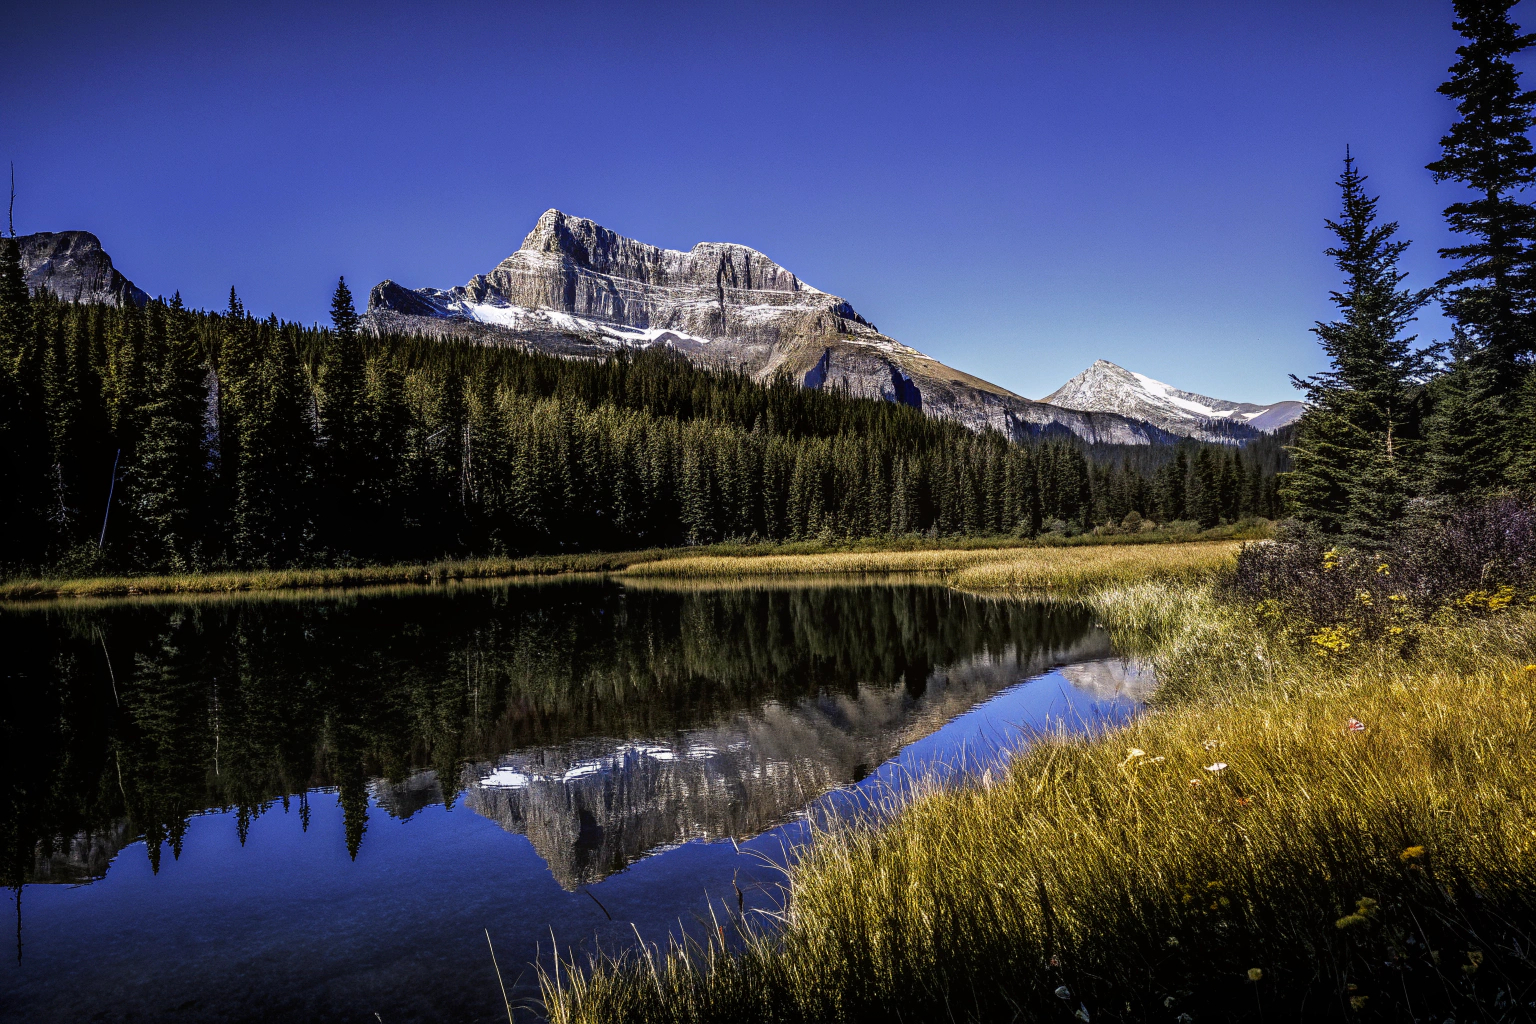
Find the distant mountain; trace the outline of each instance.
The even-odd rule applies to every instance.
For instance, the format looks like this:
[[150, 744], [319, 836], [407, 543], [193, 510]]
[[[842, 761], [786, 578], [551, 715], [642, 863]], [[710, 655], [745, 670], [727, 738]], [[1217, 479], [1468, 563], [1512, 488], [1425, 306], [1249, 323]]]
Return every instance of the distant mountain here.
[[1231, 441], [1235, 427], [1268, 433], [1295, 421], [1306, 407], [1299, 401], [1285, 401], [1269, 405], [1231, 402], [1184, 391], [1101, 359], [1041, 401], [1053, 405], [1087, 412], [1110, 413], [1150, 423], [1172, 434], [1212, 441]]
[[1164, 443], [1178, 439], [1163, 429], [1113, 412], [1077, 411], [1033, 401], [941, 363], [885, 335], [843, 299], [812, 287], [756, 250], [738, 244], [702, 242], [687, 252], [657, 248], [619, 235], [591, 221], [550, 209], [540, 217], [519, 248], [492, 270], [450, 290], [409, 289], [386, 279], [371, 290], [365, 321], [375, 330], [419, 333], [517, 345], [558, 355], [603, 355], [625, 346], [667, 345], [702, 365], [743, 369], [763, 381], [785, 372], [809, 388], [838, 387], [858, 395], [900, 402], [978, 429], [991, 426], [1015, 439], [1070, 434], [1091, 442], [1135, 444]]
[[128, 300], [142, 307], [150, 297], [116, 270], [96, 235], [85, 231], [43, 232], [18, 237], [22, 265], [30, 293], [46, 290], [63, 300], [118, 305]]

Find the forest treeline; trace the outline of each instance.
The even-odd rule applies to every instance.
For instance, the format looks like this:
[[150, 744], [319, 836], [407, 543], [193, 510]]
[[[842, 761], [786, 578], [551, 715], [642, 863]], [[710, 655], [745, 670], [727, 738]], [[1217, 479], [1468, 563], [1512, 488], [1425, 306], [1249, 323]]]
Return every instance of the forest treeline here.
[[349, 290], [339, 282], [328, 330], [252, 318], [234, 292], [221, 314], [189, 310], [176, 298], [139, 307], [65, 304], [44, 292], [29, 297], [12, 240], [0, 248], [0, 459], [0, 531], [10, 572], [194, 571], [221, 566], [283, 566], [573, 550], [615, 550], [742, 539], [846, 538], [917, 533], [1031, 535], [1133, 521], [1191, 520], [1205, 526], [1278, 511], [1275, 475], [1285, 456], [1271, 438], [1240, 449], [1191, 444], [1155, 452], [1083, 446], [1063, 439], [1022, 445], [890, 403], [698, 368], [668, 351], [621, 352], [606, 360], [569, 360], [509, 348], [361, 332]]

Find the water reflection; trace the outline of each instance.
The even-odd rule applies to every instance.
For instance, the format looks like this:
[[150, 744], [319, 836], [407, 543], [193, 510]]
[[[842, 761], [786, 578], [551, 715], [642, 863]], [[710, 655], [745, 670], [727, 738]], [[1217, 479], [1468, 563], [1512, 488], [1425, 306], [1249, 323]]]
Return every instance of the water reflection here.
[[[466, 805], [510, 831], [526, 834], [560, 883], [570, 890], [599, 880], [651, 851], [694, 839], [748, 838], [793, 817], [818, 795], [859, 780], [906, 745], [1007, 686], [1063, 660], [1103, 657], [1108, 648], [1102, 633], [1093, 630], [1064, 647], [1045, 645], [1021, 653], [1011, 643], [996, 657], [985, 652], [932, 671], [919, 690], [902, 683], [857, 683], [850, 692], [822, 692], [790, 701], [772, 700], [712, 725], [639, 741], [582, 737], [563, 744], [516, 752], [466, 768], [460, 777]], [[376, 789], [381, 805], [403, 808], [440, 793], [434, 777]]]
[[[708, 841], [772, 836], [824, 794], [877, 784], [948, 744], [1018, 736], [1004, 726], [1131, 707], [1150, 681], [1118, 661], [1085, 609], [978, 598], [923, 584], [641, 587], [587, 580], [358, 594], [68, 606], [0, 611], [9, 700], [0, 713], [12, 780], [0, 815], [7, 886], [27, 885], [32, 933], [22, 964], [0, 979], [31, 1017], [155, 1015], [191, 989], [189, 1019], [225, 1019], [300, 997], [253, 980], [240, 997], [210, 990], [262, 948], [268, 968], [321, 986], [301, 999], [304, 1014], [371, 1017], [356, 1007], [389, 1005], [409, 1019], [466, 1019], [497, 1009], [478, 974], [456, 985], [443, 981], [442, 949], [477, 963], [481, 926], [500, 923], [516, 958], [554, 925], [573, 943], [639, 922], [661, 927], [702, 910], [705, 889], [733, 886], [743, 869]], [[380, 954], [355, 943], [383, 929], [403, 943], [389, 975], [342, 994], [337, 985]], [[140, 1003], [115, 1001], [111, 966], [142, 982]], [[615, 922], [599, 920], [578, 890], [600, 884]], [[1058, 664], [1064, 702], [1028, 679]], [[127, 914], [149, 922], [129, 939], [102, 932]], [[481, 882], [465, 851], [503, 867]], [[93, 879], [98, 883], [53, 900], [43, 891]], [[96, 974], [65, 980], [87, 949]], [[532, 861], [506, 846], [525, 835]], [[199, 822], [230, 830], [223, 845]], [[453, 808], [492, 825], [488, 835]], [[202, 934], [194, 957], [188, 929]]]

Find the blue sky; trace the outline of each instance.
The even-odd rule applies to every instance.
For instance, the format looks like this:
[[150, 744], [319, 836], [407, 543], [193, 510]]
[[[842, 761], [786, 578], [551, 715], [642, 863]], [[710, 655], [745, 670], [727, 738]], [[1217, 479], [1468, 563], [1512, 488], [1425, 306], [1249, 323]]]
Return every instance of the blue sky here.
[[[554, 206], [650, 243], [686, 249], [702, 239], [750, 244], [820, 288], [842, 295], [885, 332], [946, 362], [1038, 398], [1100, 356], [1193, 391], [1250, 402], [1295, 397], [1285, 376], [1321, 368], [1310, 324], [1326, 314], [1334, 273], [1322, 252], [1344, 145], [1352, 145], [1388, 217], [1402, 222], [1414, 284], [1440, 275], [1435, 249], [1447, 242], [1439, 211], [1455, 197], [1423, 171], [1453, 113], [1435, 89], [1455, 55], [1449, 0], [1211, 3], [1090, 0], [1068, 4], [342, 4], [32, 5], [8, 14], [7, 60], [0, 65], [0, 157], [17, 162], [17, 231], [91, 229], [122, 269], [144, 289], [219, 308], [233, 284], [253, 311], [309, 322], [323, 318], [338, 273], [360, 294], [386, 276], [412, 287], [459, 285], [513, 251], [541, 211]], [[1421, 325], [1427, 338], [1446, 334], [1437, 318]]]

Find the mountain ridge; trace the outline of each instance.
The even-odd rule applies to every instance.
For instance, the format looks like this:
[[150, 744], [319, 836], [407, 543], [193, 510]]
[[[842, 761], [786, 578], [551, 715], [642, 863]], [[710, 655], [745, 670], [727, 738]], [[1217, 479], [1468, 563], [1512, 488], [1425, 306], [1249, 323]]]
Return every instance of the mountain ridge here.
[[1178, 440], [1162, 428], [1113, 413], [1065, 409], [1031, 400], [942, 363], [882, 333], [842, 297], [814, 288], [755, 249], [734, 243], [702, 242], [687, 251], [662, 249], [621, 235], [591, 221], [551, 209], [542, 214], [519, 248], [491, 270], [458, 287], [408, 289], [389, 279], [371, 288], [364, 322], [375, 331], [401, 331], [517, 345], [566, 356], [602, 356], [626, 346], [666, 345], [701, 364], [742, 370], [763, 381], [787, 373], [807, 387], [838, 387], [856, 395], [904, 403], [977, 429], [993, 428], [1016, 440], [1068, 433], [1090, 443], [1151, 444]]

